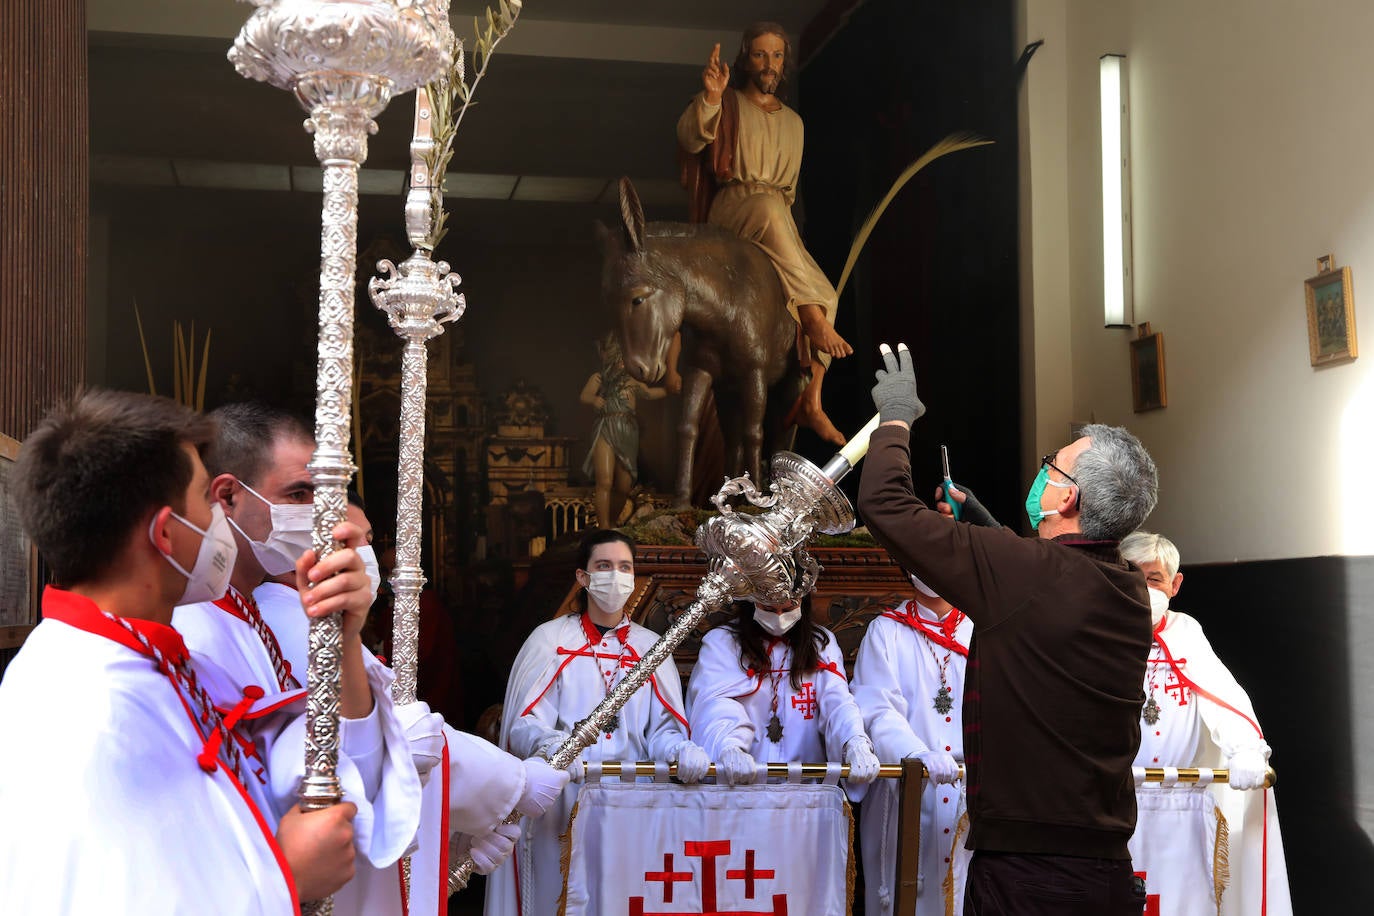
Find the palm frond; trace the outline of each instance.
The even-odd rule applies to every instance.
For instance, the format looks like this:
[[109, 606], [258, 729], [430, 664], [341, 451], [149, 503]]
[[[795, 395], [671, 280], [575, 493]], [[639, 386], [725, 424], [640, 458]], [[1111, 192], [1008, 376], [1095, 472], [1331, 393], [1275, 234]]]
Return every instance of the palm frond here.
[[866, 218], [856, 235], [836, 288], [837, 297], [843, 290], [855, 264], [874, 227], [896, 195], [915, 174], [932, 162], [948, 154], [989, 144], [994, 142], [969, 133], [956, 133], [943, 138], [904, 169], [883, 197]]

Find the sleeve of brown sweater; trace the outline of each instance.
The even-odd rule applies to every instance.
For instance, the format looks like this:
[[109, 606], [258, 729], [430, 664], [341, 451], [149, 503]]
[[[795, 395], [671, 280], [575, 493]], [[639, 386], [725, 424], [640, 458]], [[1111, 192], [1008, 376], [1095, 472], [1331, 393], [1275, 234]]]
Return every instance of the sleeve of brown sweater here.
[[926, 505], [914, 492], [910, 467], [909, 431], [895, 426], [881, 426], [873, 433], [862, 471], [858, 507], [867, 528], [898, 564], [919, 576], [944, 598], [972, 618], [981, 630], [993, 626], [1015, 613], [1028, 598], [1060, 574], [1062, 568], [1050, 558], [1046, 541], [1020, 537], [1004, 529], [985, 528], [953, 520]]

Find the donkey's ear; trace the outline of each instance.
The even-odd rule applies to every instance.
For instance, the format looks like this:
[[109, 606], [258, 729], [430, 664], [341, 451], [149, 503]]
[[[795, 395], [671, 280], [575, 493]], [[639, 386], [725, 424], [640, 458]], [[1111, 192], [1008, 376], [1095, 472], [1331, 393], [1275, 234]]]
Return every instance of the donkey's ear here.
[[623, 176], [619, 181], [621, 215], [628, 248], [636, 253], [642, 253], [644, 249], [645, 218], [640, 200], [629, 178]]

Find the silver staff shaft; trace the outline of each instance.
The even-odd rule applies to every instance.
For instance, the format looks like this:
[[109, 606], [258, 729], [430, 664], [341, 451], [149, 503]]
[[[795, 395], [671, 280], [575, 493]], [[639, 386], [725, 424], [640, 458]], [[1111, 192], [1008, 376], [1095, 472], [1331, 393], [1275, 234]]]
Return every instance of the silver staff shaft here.
[[[307, 112], [306, 130], [314, 134], [314, 150], [323, 172], [316, 422], [317, 449], [309, 467], [315, 487], [313, 544], [321, 561], [337, 547], [331, 533], [346, 512], [346, 487], [353, 470], [348, 450], [352, 401], [354, 284], [355, 280], [358, 170], [367, 157], [367, 137], [378, 129], [374, 120], [394, 96], [432, 79], [451, 65], [452, 34], [444, 0], [420, 0], [406, 7], [380, 0], [255, 0], [255, 10], [237, 37], [228, 56], [240, 74], [291, 91]], [[301, 791], [302, 807], [309, 809], [332, 806], [342, 797], [337, 772], [340, 687], [341, 620], [333, 615], [311, 621], [309, 640], [306, 771]], [[311, 913], [332, 913], [331, 899], [307, 907]]]

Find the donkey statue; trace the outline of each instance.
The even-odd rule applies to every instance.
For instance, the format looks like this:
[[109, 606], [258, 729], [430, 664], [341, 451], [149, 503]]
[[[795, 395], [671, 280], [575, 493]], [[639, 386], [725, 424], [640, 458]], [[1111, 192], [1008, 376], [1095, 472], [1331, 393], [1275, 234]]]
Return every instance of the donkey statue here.
[[691, 502], [694, 460], [701, 430], [702, 409], [713, 392], [725, 447], [725, 471], [729, 477], [747, 471], [756, 482], [765, 468], [765, 429], [769, 429], [768, 453], [783, 440], [782, 418], [800, 390], [789, 391], [800, 377], [796, 355], [796, 324], [786, 309], [781, 283], [768, 257], [759, 248], [727, 230], [707, 224], [647, 223], [637, 194], [627, 177], [619, 180], [622, 223], [618, 232], [597, 223], [598, 240], [603, 254], [602, 296], [616, 317], [625, 367], [632, 377], [649, 384], [664, 378], [674, 337], [683, 330], [680, 362], [683, 388], [675, 485], [675, 505], [686, 508]]

